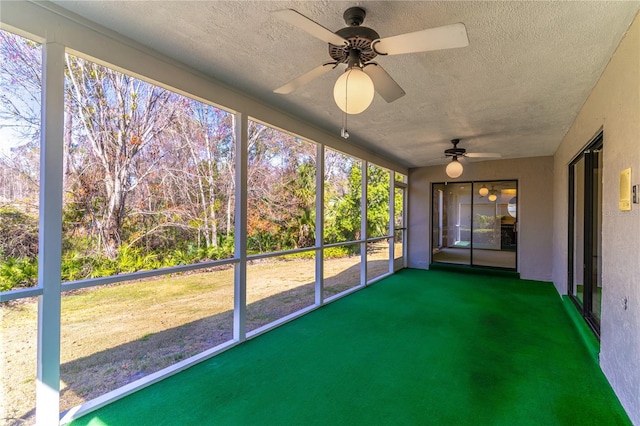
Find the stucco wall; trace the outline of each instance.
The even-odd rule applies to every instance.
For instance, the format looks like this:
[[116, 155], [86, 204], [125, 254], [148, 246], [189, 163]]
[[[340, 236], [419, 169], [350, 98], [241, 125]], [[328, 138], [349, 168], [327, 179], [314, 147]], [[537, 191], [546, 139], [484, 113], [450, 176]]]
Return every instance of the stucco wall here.
[[[597, 133], [602, 128], [604, 132], [603, 166], [602, 275], [602, 305], [600, 365], [635, 425], [640, 425], [640, 204], [634, 204], [630, 212], [621, 212], [618, 208], [619, 186], [619, 172], [625, 168], [632, 167], [632, 183], [640, 184], [640, 18], [637, 16], [559, 147], [554, 157], [554, 253], [553, 280], [560, 293], [565, 295], [567, 287], [568, 164]], [[625, 310], [623, 300], [628, 299]]]
[[552, 191], [553, 175], [553, 157], [536, 157], [521, 159], [475, 162], [465, 164], [464, 174], [459, 179], [449, 179], [445, 173], [445, 165], [410, 169], [409, 174], [409, 197], [408, 220], [409, 228], [408, 251], [408, 267], [428, 269], [429, 265], [430, 239], [430, 224], [431, 182], [449, 182], [483, 180], [499, 180], [518, 179], [518, 218], [519, 224], [518, 247], [518, 269], [522, 278], [548, 281], [552, 280], [552, 240], [553, 196]]

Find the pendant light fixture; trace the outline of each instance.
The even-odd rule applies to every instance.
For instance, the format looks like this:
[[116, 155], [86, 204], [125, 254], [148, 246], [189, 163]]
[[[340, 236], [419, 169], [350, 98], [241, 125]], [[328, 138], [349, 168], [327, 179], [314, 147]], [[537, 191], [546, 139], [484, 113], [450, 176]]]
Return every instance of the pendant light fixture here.
[[457, 156], [453, 156], [452, 160], [446, 167], [446, 174], [451, 178], [457, 178], [461, 176], [463, 172], [463, 168], [462, 164], [458, 161]]
[[492, 187], [492, 188], [489, 192], [488, 200], [492, 202], [495, 202], [497, 199], [497, 191]]
[[487, 188], [485, 184], [483, 184], [481, 188], [480, 188], [478, 192], [481, 197], [484, 197], [488, 195], [489, 193], [489, 189]]
[[359, 114], [366, 110], [372, 102], [375, 94], [375, 88], [372, 79], [363, 70], [357, 49], [352, 49], [349, 54], [349, 61], [347, 69], [338, 79], [334, 86], [334, 99], [338, 107], [347, 114]]

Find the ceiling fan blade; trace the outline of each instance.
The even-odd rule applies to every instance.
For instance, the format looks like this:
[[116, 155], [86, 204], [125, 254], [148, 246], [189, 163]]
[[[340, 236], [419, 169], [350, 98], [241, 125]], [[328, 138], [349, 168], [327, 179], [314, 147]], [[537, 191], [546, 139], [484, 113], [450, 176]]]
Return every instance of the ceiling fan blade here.
[[285, 21], [303, 30], [324, 42], [339, 46], [345, 45], [347, 42], [344, 38], [334, 33], [328, 29], [306, 17], [293, 9], [285, 9], [283, 10], [273, 11], [272, 14]]
[[370, 62], [365, 65], [363, 70], [373, 81], [376, 92], [382, 96], [385, 101], [389, 103], [394, 101], [405, 95], [406, 93], [380, 65], [375, 62]]
[[380, 39], [380, 41], [374, 41], [372, 45], [376, 53], [386, 55], [393, 55], [418, 52], [438, 50], [463, 47], [468, 46], [469, 43], [465, 25], [462, 22], [450, 25], [433, 28], [405, 34]]
[[465, 156], [471, 158], [502, 158], [501, 154], [497, 153], [466, 153]]
[[282, 86], [274, 90], [275, 93], [282, 94], [288, 94], [292, 92], [299, 87], [307, 83], [333, 69], [337, 65], [334, 63], [328, 63], [319, 66], [306, 73], [301, 75]]

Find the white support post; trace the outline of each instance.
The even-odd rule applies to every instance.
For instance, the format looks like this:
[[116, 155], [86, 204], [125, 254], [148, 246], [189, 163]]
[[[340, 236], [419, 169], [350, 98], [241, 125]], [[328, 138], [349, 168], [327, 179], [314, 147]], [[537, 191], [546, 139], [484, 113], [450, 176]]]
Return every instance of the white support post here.
[[407, 233], [408, 214], [409, 209], [408, 206], [409, 201], [408, 198], [409, 191], [408, 190], [408, 176], [406, 181], [403, 187], [403, 203], [402, 226], [402, 242], [403, 264], [403, 268], [407, 268], [408, 250], [407, 238], [408, 232]]
[[43, 51], [43, 78], [41, 102], [41, 118], [39, 236], [38, 286], [42, 288], [42, 294], [38, 299], [38, 334], [37, 357], [36, 408], [36, 421], [38, 425], [55, 425], [59, 424], [60, 408], [60, 337], [61, 289], [62, 205], [63, 176], [64, 89], [64, 77], [65, 47], [55, 42], [46, 42]]
[[395, 243], [394, 245], [395, 237], [395, 174], [393, 171], [389, 171], [390, 181], [389, 190], [390, 188], [389, 197], [389, 207], [390, 205], [389, 212], [390, 217], [389, 228], [389, 234], [392, 237], [388, 240], [389, 248], [389, 273], [394, 273], [395, 268], [394, 264], [395, 252]]
[[367, 185], [368, 177], [368, 161], [362, 161], [361, 186], [361, 240], [363, 241], [361, 244], [361, 285], [366, 285], [367, 281], [367, 206], [368, 201], [367, 199], [368, 189]]
[[324, 303], [323, 291], [324, 275], [324, 220], [324, 152], [324, 145], [318, 143], [316, 153], [316, 214], [315, 231], [316, 235], [315, 242], [316, 247], [315, 264], [315, 269], [316, 273], [315, 280], [315, 304], [319, 306]]
[[235, 127], [235, 138], [236, 142], [235, 149], [235, 168], [235, 214], [234, 243], [235, 255], [240, 261], [235, 265], [234, 284], [234, 340], [241, 342], [246, 339], [246, 293], [247, 259], [247, 181], [248, 137], [248, 119], [246, 114], [237, 113]]

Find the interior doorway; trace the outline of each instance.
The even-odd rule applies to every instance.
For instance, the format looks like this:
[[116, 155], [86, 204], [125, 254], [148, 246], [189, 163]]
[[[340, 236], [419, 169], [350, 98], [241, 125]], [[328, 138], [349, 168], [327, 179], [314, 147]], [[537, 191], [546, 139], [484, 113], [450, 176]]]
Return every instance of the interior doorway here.
[[464, 182], [432, 184], [432, 209], [431, 262], [513, 270], [517, 270], [517, 226], [517, 180], [504, 180], [498, 181]]
[[595, 334], [599, 337], [601, 313], [602, 281], [602, 202], [603, 134], [601, 133], [569, 164], [569, 258], [568, 273], [569, 295]]

